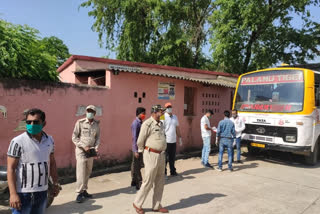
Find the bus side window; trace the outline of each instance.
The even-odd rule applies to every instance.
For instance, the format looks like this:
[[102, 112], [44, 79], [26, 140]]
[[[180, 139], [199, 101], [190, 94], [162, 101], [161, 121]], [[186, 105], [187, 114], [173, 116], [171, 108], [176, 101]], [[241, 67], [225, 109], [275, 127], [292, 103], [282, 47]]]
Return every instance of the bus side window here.
[[315, 106], [319, 107], [320, 105], [320, 93], [319, 95], [320, 92], [319, 85], [316, 85], [315, 88]]

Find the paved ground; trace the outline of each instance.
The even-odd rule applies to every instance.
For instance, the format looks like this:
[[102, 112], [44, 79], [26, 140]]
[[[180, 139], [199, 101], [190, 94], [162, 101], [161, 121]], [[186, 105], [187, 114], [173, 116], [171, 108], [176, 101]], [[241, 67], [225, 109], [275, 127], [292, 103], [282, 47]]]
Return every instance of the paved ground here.
[[[176, 177], [170, 177], [166, 184], [163, 199], [163, 205], [169, 209], [170, 213], [195, 214], [205, 214], [220, 213], [230, 214], [234, 213], [271, 214], [287, 213], [292, 214], [315, 214], [320, 213], [320, 164], [314, 167], [309, 167], [302, 164], [301, 158], [283, 153], [271, 153], [270, 156], [249, 157], [244, 153], [243, 159], [245, 164], [234, 164], [234, 172], [225, 171], [221, 172], [201, 167], [199, 158], [193, 158], [177, 161], [176, 165], [180, 176]], [[75, 204], [75, 183], [63, 185], [63, 190], [48, 210], [48, 214], [80, 213], [105, 214], [135, 214], [132, 205], [136, 192], [134, 188], [128, 186], [130, 182], [130, 172], [110, 174], [90, 179], [90, 193], [94, 193], [94, 199], [86, 201], [82, 204]], [[147, 212], [151, 214], [151, 198], [149, 195], [144, 206]], [[217, 163], [217, 153], [210, 157], [210, 163]], [[2, 209], [1, 213], [8, 213]]]

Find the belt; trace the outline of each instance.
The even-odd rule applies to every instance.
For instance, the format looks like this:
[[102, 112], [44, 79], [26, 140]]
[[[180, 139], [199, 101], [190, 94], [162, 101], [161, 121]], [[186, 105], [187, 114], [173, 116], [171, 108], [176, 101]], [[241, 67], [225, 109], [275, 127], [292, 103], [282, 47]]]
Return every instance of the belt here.
[[222, 138], [233, 139], [232, 137], [219, 137]]
[[158, 153], [159, 154], [163, 152], [161, 151], [155, 150], [146, 146], [145, 149], [146, 150], [150, 151], [151, 152]]

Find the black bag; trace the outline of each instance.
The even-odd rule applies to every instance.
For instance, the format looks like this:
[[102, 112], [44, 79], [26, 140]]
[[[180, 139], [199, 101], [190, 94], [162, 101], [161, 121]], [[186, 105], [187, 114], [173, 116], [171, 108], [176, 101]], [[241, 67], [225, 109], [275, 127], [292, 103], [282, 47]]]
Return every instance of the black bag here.
[[97, 156], [97, 153], [95, 149], [93, 148], [90, 149], [86, 152], [85, 153], [86, 158], [95, 157]]

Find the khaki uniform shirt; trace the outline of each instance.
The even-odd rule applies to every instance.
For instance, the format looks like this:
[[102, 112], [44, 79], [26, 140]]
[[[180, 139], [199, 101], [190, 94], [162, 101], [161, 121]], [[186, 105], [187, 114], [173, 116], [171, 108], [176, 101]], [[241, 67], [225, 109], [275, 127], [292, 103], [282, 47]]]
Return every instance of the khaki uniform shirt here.
[[138, 148], [138, 152], [143, 152], [146, 146], [153, 149], [160, 151], [165, 151], [167, 146], [166, 142], [165, 131], [163, 123], [161, 121], [157, 122], [153, 117], [151, 117], [144, 122], [143, 121], [141, 128], [137, 142]]
[[84, 154], [84, 152], [81, 148], [85, 148], [86, 146], [90, 147], [94, 147], [97, 149], [100, 143], [100, 132], [99, 121], [95, 120], [90, 124], [89, 120], [86, 118], [82, 118], [84, 119], [80, 119], [76, 122], [72, 137], [72, 141], [76, 146], [76, 154]]

